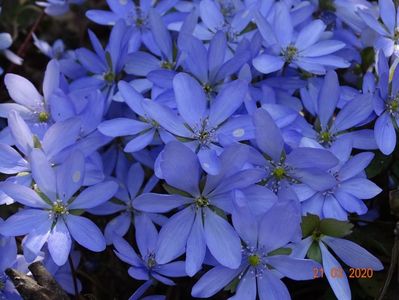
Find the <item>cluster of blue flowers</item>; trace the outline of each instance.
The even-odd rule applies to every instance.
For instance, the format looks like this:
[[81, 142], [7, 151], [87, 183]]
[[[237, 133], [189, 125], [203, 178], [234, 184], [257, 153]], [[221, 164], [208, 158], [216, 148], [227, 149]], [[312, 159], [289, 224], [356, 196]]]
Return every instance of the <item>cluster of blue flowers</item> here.
[[[0, 172], [8, 176], [0, 185], [0, 208], [17, 202], [19, 208], [5, 220], [0, 220], [0, 299], [21, 299], [3, 270], [10, 267], [26, 270], [29, 263], [42, 259], [66, 291], [75, 293], [67, 257], [79, 262], [79, 247], [100, 253], [110, 246], [118, 258], [129, 265], [129, 276], [145, 282], [129, 299], [141, 299], [155, 281], [174, 286], [173, 277], [198, 277], [191, 293], [193, 297], [208, 298], [227, 287], [232, 293], [231, 299], [291, 299], [282, 278], [312, 280], [316, 269], [322, 268], [337, 299], [351, 299], [347, 275], [337, 278], [329, 271], [344, 265], [356, 268], [384, 269], [382, 263], [364, 248], [345, 238], [351, 231], [348, 215], [365, 215], [368, 210], [368, 201], [382, 190], [366, 176], [365, 169], [373, 159], [375, 149], [389, 156], [395, 149], [399, 115], [399, 27], [394, 0], [365, 1], [237, 0], [158, 1], [106, 0], [110, 10], [89, 10], [85, 14], [90, 21], [110, 28], [109, 40], [104, 47], [94, 32], [88, 31], [91, 47], [68, 50], [61, 39], [51, 45], [34, 35], [34, 45], [50, 59], [39, 91], [28, 79], [15, 74], [5, 74], [4, 82], [12, 101], [0, 105], [0, 117], [7, 119], [8, 126], [0, 131]], [[39, 1], [49, 15], [59, 15], [68, 11], [70, 4], [79, 4], [84, 1]], [[363, 50], [372, 47], [376, 61], [359, 73]], [[10, 58], [10, 35], [0, 33], [0, 51]], [[114, 218], [101, 230], [93, 221], [110, 214]], [[15, 238], [21, 236], [23, 253], [17, 254]], [[126, 237], [134, 227], [135, 240]], [[354, 88], [360, 82], [361, 89]]]

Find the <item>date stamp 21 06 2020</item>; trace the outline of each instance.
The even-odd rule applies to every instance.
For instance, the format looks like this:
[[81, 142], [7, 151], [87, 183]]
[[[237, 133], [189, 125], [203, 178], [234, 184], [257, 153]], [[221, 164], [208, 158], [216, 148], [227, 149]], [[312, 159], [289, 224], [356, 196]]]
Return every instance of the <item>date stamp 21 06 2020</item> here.
[[[369, 268], [350, 268], [348, 274], [347, 274], [349, 278], [369, 278], [369, 279], [373, 277], [373, 269]], [[329, 270], [329, 274], [331, 278], [337, 278], [335, 279], [343, 278], [345, 271], [340, 267], [334, 267]], [[322, 268], [313, 268], [313, 277], [314, 279], [319, 278], [323, 278], [326, 274], [327, 270], [325, 270]]]

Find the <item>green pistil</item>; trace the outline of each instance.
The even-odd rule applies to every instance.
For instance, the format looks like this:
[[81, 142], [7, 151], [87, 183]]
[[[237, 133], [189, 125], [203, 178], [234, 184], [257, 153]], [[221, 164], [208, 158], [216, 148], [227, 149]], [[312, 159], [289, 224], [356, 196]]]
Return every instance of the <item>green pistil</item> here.
[[150, 269], [156, 266], [156, 262], [155, 257], [151, 256], [150, 256], [147, 261], [147, 265], [149, 269], [150, 267]]
[[145, 23], [144, 19], [139, 18], [138, 17], [135, 21], [136, 26], [139, 27], [143, 26]]
[[321, 132], [320, 135], [320, 141], [324, 143], [327, 143], [331, 141], [331, 134], [329, 132], [325, 131], [326, 132]]
[[284, 56], [285, 60], [288, 63], [290, 63], [297, 57], [298, 53], [298, 49], [294, 46], [292, 45], [288, 45], [286, 49], [282, 51], [282, 55]]
[[203, 90], [206, 91], [204, 92], [208, 94], [212, 93], [213, 89], [211, 85], [207, 83], [203, 85]]
[[206, 198], [202, 196], [198, 197], [195, 201], [195, 202], [198, 208], [199, 207], [207, 207], [209, 204], [209, 200]]
[[49, 115], [48, 113], [43, 111], [44, 112], [40, 112], [38, 116], [38, 118], [39, 122], [44, 123], [48, 121], [49, 119]]
[[173, 68], [173, 63], [171, 63], [167, 61], [162, 61], [161, 66], [161, 68], [169, 70], [172, 70]]
[[394, 39], [396, 42], [399, 41], [399, 28], [395, 28], [394, 35]]
[[261, 261], [260, 257], [257, 255], [252, 255], [248, 257], [248, 261], [251, 266], [255, 267], [259, 265]]
[[286, 173], [285, 169], [282, 167], [276, 167], [273, 171], [273, 173], [272, 173], [275, 178], [279, 180], [283, 179], [285, 177]]
[[68, 212], [68, 211], [65, 205], [64, 204], [60, 202], [56, 202], [53, 206], [52, 208], [52, 212], [57, 216], [67, 214]]
[[392, 101], [389, 106], [390, 110], [393, 112], [397, 112], [399, 108], [399, 103], [396, 101]]
[[320, 241], [321, 237], [322, 237], [322, 233], [318, 231], [314, 231], [312, 235], [312, 239], [315, 241]]
[[104, 75], [104, 80], [108, 82], [108, 83], [112, 83], [114, 82], [116, 77], [115, 74], [111, 71], [110, 71]]

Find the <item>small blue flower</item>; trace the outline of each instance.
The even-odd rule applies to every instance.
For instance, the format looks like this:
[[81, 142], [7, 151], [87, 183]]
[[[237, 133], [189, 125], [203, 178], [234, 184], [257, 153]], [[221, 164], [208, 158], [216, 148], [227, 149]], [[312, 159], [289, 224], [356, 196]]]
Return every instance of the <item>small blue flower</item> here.
[[294, 28], [289, 10], [287, 6], [284, 2], [280, 2], [275, 5], [274, 21], [272, 26], [259, 14], [257, 14], [257, 23], [261, 34], [270, 48], [270, 52], [261, 53], [258, 57], [254, 58], [253, 63], [254, 67], [261, 73], [268, 74], [280, 70], [285, 66], [289, 66], [302, 69], [313, 74], [326, 74], [326, 68], [341, 68], [348, 67], [349, 63], [342, 58], [333, 54], [337, 51], [345, 47], [345, 44], [337, 40], [323, 40], [321, 38], [327, 26], [320, 20], [316, 20], [311, 22], [301, 29], [297, 35], [294, 32]]
[[55, 263], [60, 266], [64, 265], [71, 250], [72, 238], [81, 245], [93, 251], [103, 251], [106, 245], [105, 240], [101, 232], [95, 224], [87, 218], [79, 216], [79, 211], [92, 208], [105, 202], [114, 195], [117, 190], [117, 184], [111, 181], [107, 181], [87, 188], [75, 197], [75, 193], [81, 188], [84, 176], [84, 158], [81, 153], [75, 152], [62, 164], [55, 169], [51, 167], [44, 153], [38, 149], [33, 149], [30, 155], [32, 174], [35, 183], [32, 188], [12, 183], [1, 183], [1, 189], [9, 196], [26, 207], [10, 217], [0, 226], [0, 233], [9, 236], [27, 235], [23, 244], [24, 254], [28, 261], [33, 261], [37, 256], [43, 245], [47, 242], [49, 252]]
[[130, 276], [138, 280], [146, 280], [146, 282], [140, 287], [135, 292], [129, 299], [135, 300], [142, 299], [141, 297], [150, 286], [156, 281], [162, 282], [167, 285], [174, 285], [174, 282], [167, 277], [182, 277], [186, 275], [183, 261], [179, 261], [171, 262], [171, 259], [166, 261], [162, 259], [162, 263], [158, 258], [161, 256], [164, 257], [163, 252], [158, 245], [159, 238], [157, 229], [148, 217], [144, 215], [138, 217], [143, 226], [141, 228], [146, 230], [142, 230], [136, 231], [136, 239], [140, 254], [138, 256], [130, 244], [122, 238], [118, 236], [114, 238], [113, 243], [116, 249], [115, 254], [123, 261], [130, 265], [128, 272]]
[[[259, 180], [261, 173], [253, 169], [240, 170], [247, 159], [247, 149], [237, 145], [226, 149], [221, 156], [221, 170], [218, 175], [201, 178], [201, 169], [197, 157], [189, 148], [178, 142], [169, 142], [161, 155], [160, 168], [167, 184], [182, 192], [170, 195], [149, 193], [141, 195], [134, 201], [133, 206], [137, 209], [145, 212], [158, 213], [164, 213], [178, 208], [182, 208], [170, 218], [162, 227], [158, 244], [160, 252], [159, 257], [159, 262], [163, 263], [177, 257], [186, 251], [186, 271], [188, 275], [192, 276], [200, 270], [205, 257], [206, 248], [222, 265], [232, 268], [237, 268], [241, 263], [240, 241], [236, 233], [229, 223], [218, 214], [222, 210], [227, 213], [232, 211], [232, 190], [246, 188]], [[230, 163], [235, 159], [235, 165]], [[184, 178], [180, 174], [185, 174]], [[173, 245], [169, 242], [173, 240]]]
[[291, 241], [297, 240], [299, 232], [297, 227], [299, 215], [294, 203], [289, 200], [276, 204], [267, 212], [259, 222], [242, 207], [233, 219], [234, 225], [244, 243], [242, 253], [242, 263], [238, 269], [230, 269], [223, 266], [216, 266], [202, 276], [192, 289], [193, 297], [207, 298], [213, 295], [238, 277], [238, 285], [235, 294], [231, 299], [239, 299], [254, 300], [258, 297], [262, 300], [272, 300], [291, 299], [288, 290], [280, 278], [287, 277], [296, 280], [307, 280], [313, 278], [313, 268], [317, 268], [319, 264], [311, 260], [299, 259], [294, 257], [273, 252], [286, 246]]

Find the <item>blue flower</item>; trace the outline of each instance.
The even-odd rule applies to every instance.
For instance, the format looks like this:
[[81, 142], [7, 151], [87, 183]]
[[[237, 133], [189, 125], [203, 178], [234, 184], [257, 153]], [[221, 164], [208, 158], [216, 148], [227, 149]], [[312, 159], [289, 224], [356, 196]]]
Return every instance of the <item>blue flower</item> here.
[[348, 67], [349, 63], [339, 56], [334, 55], [335, 52], [345, 47], [345, 44], [337, 40], [322, 40], [321, 38], [327, 26], [320, 20], [316, 20], [311, 22], [302, 28], [296, 36], [289, 10], [285, 3], [277, 3], [275, 6], [275, 12], [272, 26], [267, 22], [263, 16], [257, 13], [257, 24], [260, 32], [270, 48], [270, 52], [266, 51], [253, 60], [254, 67], [261, 73], [268, 74], [280, 70], [285, 66], [289, 66], [302, 69], [305, 71], [316, 74], [326, 74], [326, 68], [341, 68]]
[[[167, 184], [181, 193], [169, 195], [149, 193], [141, 195], [134, 201], [133, 206], [137, 209], [145, 212], [160, 213], [168, 212], [177, 208], [182, 208], [170, 218], [163, 226], [161, 230], [158, 245], [160, 253], [158, 257], [161, 263], [171, 260], [186, 252], [186, 273], [192, 277], [201, 268], [207, 247], [210, 252], [222, 265], [232, 268], [237, 268], [241, 263], [240, 241], [237, 234], [225, 218], [219, 215], [222, 211], [231, 212], [232, 208], [231, 194], [233, 190], [245, 188], [259, 180], [261, 173], [252, 169], [241, 170], [247, 158], [247, 150], [239, 145], [233, 146], [225, 150], [220, 158], [222, 167], [220, 173], [214, 177], [210, 175], [202, 179], [200, 166], [197, 157], [189, 148], [178, 142], [169, 142], [161, 155], [160, 168]], [[186, 174], [182, 178], [181, 174]], [[173, 245], [169, 242], [173, 240]]]
[[75, 193], [81, 188], [84, 176], [84, 158], [81, 153], [75, 152], [59, 166], [55, 170], [51, 167], [44, 153], [38, 149], [33, 149], [30, 155], [32, 174], [35, 183], [32, 189], [28, 187], [12, 183], [1, 183], [1, 189], [9, 196], [26, 207], [10, 217], [0, 226], [0, 232], [7, 236], [27, 235], [23, 244], [24, 254], [28, 261], [34, 261], [46, 241], [53, 261], [60, 266], [64, 265], [68, 258], [72, 243], [72, 238], [81, 245], [93, 251], [103, 251], [105, 247], [105, 240], [101, 232], [95, 224], [87, 218], [79, 216], [79, 211], [89, 209], [99, 205], [110, 199], [115, 193], [118, 185], [111, 181], [101, 183], [87, 188], [74, 198]]
[[[347, 265], [353, 268], [364, 268], [378, 271], [383, 269], [383, 266], [379, 260], [369, 252], [360, 246], [353, 242], [339, 237], [330, 236], [317, 230], [309, 236], [293, 246], [293, 251], [292, 256], [302, 258], [310, 253], [310, 248], [313, 248], [313, 253], [318, 252], [320, 256], [321, 263], [323, 267], [323, 272], [336, 296], [339, 299], [351, 299], [351, 292], [347, 277], [340, 264], [334, 256], [330, 253], [329, 249], [333, 251], [339, 259]], [[335, 273], [333, 272], [339, 272], [339, 276]]]
[[298, 240], [298, 221], [299, 215], [293, 201], [286, 200], [273, 206], [263, 217], [259, 222], [245, 210], [245, 207], [241, 207], [233, 220], [234, 225], [244, 243], [242, 254], [242, 263], [238, 269], [230, 269], [223, 266], [216, 266], [202, 276], [192, 289], [193, 297], [209, 298], [238, 277], [238, 284], [235, 294], [231, 299], [241, 299], [254, 300], [258, 297], [262, 300], [269, 299], [273, 300], [290, 299], [288, 290], [280, 278], [287, 277], [296, 280], [307, 280], [313, 278], [313, 268], [317, 268], [319, 264], [311, 260], [300, 259], [284, 254], [284, 249], [290, 241]]
[[128, 141], [124, 149], [125, 152], [135, 152], [143, 149], [155, 141], [159, 140], [158, 135], [165, 143], [173, 138], [155, 121], [151, 118], [149, 113], [145, 110], [146, 106], [144, 105], [147, 100], [129, 84], [123, 81], [118, 84], [119, 91], [124, 101], [129, 107], [132, 110], [138, 115], [137, 119], [121, 117], [103, 121], [98, 127], [98, 130], [103, 134], [110, 137], [133, 136]]
[[106, 108], [107, 110], [114, 95], [116, 86], [120, 78], [122, 70], [127, 60], [129, 47], [129, 41], [132, 31], [120, 20], [113, 28], [110, 35], [109, 42], [104, 50], [96, 35], [91, 31], [89, 29], [89, 35], [91, 43], [95, 52], [89, 50], [85, 48], [80, 48], [75, 51], [76, 57], [77, 59], [87, 71], [87, 75], [75, 80], [71, 83], [71, 90], [84, 90], [89, 92], [92, 90], [98, 89], [102, 90], [107, 97], [106, 102]]
[[175, 136], [197, 153], [201, 166], [207, 173], [215, 175], [220, 171], [220, 162], [218, 157], [223, 149], [223, 145], [231, 144], [237, 141], [252, 139], [253, 131], [250, 119], [245, 115], [231, 117], [241, 105], [247, 92], [247, 85], [244, 81], [238, 80], [228, 83], [223, 86], [214, 100], [209, 105], [205, 92], [198, 82], [190, 76], [184, 73], [178, 73], [173, 80], [173, 84], [176, 103], [180, 117], [170, 108], [164, 105], [151, 101], [147, 101], [143, 102], [144, 108], [148, 112], [150, 117], [166, 130]]
[[378, 35], [374, 42], [374, 47], [377, 51], [381, 49], [387, 58], [393, 55], [393, 54], [398, 55], [398, 47], [397, 38], [399, 33], [398, 28], [396, 12], [396, 6], [393, 0], [378, 0], [379, 8], [379, 16], [373, 13], [372, 9], [363, 9], [358, 11], [359, 16], [362, 18], [365, 23], [369, 26], [371, 30], [375, 31]]
[[16, 103], [6, 103], [0, 104], [0, 117], [6, 118], [11, 110], [17, 111], [30, 125], [40, 136], [44, 133], [48, 126], [53, 122], [49, 107], [54, 92], [59, 88], [60, 82], [60, 76], [59, 65], [57, 61], [51, 60], [47, 66], [43, 81], [43, 96], [39, 93], [32, 83], [26, 79], [16, 74], [6, 74], [4, 81], [10, 96]]
[[377, 92], [374, 98], [374, 109], [378, 117], [375, 123], [374, 129], [375, 137], [378, 146], [382, 153], [389, 155], [394, 151], [396, 144], [396, 129], [398, 125], [399, 115], [399, 68], [395, 68], [392, 79], [390, 81], [390, 69], [387, 61], [381, 50], [378, 55], [378, 75], [379, 79]]
[[146, 229], [136, 231], [136, 239], [140, 254], [139, 256], [127, 241], [118, 236], [114, 238], [113, 243], [116, 249], [115, 254], [123, 261], [130, 265], [128, 272], [130, 276], [138, 280], [146, 280], [146, 282], [140, 287], [135, 292], [129, 299], [142, 299], [141, 297], [145, 292], [153, 283], [156, 280], [168, 285], [174, 285], [174, 282], [167, 277], [182, 277], [186, 275], [183, 261], [179, 261], [171, 262], [172, 259], [166, 261], [164, 260], [159, 260], [159, 257], [164, 257], [163, 252], [158, 245], [159, 238], [157, 229], [148, 217], [143, 215], [137, 217], [142, 225], [141, 228]]
[[[306, 140], [311, 139], [327, 148], [342, 139], [352, 140], [354, 147], [362, 149], [375, 149], [375, 141], [371, 130], [364, 129], [360, 130], [353, 130], [370, 121], [370, 115], [373, 119], [373, 98], [372, 94], [364, 93], [351, 96], [347, 102], [342, 104], [343, 89], [339, 84], [337, 74], [333, 71], [328, 71], [322, 83], [319, 88], [310, 83], [308, 89], [301, 89], [302, 100], [306, 108], [316, 119], [312, 127], [302, 118], [298, 118], [296, 123], [293, 125], [293, 129], [298, 131], [306, 138], [302, 141], [302, 145], [312, 142]], [[341, 105], [342, 106], [339, 112], [335, 114], [336, 108]]]
[[336, 180], [336, 184], [329, 189], [323, 191], [315, 192], [304, 186], [296, 185], [295, 190], [301, 201], [301, 205], [303, 213], [308, 213], [315, 214], [323, 218], [332, 218], [340, 220], [347, 220], [348, 213], [356, 213], [361, 216], [366, 213], [368, 209], [362, 200], [373, 198], [382, 191], [376, 184], [366, 178], [364, 169], [369, 165], [374, 156], [372, 152], [363, 152], [350, 157], [351, 149], [350, 143], [346, 142], [339, 142], [332, 146], [330, 150], [340, 159], [340, 163], [335, 167], [329, 170]]
[[256, 151], [251, 152], [252, 156], [251, 161], [257, 166], [263, 169], [263, 178], [262, 183], [277, 193], [281, 190], [290, 189], [291, 185], [303, 183], [316, 191], [322, 191], [331, 188], [335, 185], [335, 178], [326, 171], [338, 164], [338, 160], [333, 154], [326, 150], [307, 147], [302, 147], [293, 149], [288, 154], [284, 149], [285, 144], [281, 132], [269, 114], [264, 109], [260, 108], [254, 113], [253, 118], [255, 127], [256, 143], [263, 155]]

